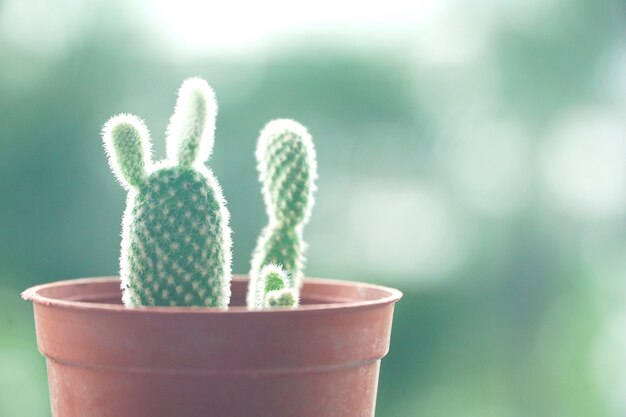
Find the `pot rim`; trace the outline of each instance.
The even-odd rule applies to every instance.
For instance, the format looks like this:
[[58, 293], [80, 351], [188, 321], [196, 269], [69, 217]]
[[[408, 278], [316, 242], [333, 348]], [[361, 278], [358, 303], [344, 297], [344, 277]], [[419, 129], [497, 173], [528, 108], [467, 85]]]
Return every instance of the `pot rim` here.
[[[107, 276], [105, 277], [79, 278], [51, 282], [30, 287], [21, 293], [23, 299], [38, 305], [85, 310], [120, 312], [131, 314], [209, 314], [213, 315], [254, 314], [301, 314], [312, 311], [332, 311], [350, 309], [357, 309], [377, 307], [395, 303], [402, 298], [403, 293], [394, 288], [373, 284], [354, 281], [323, 278], [307, 278], [303, 282], [320, 285], [352, 286], [387, 293], [382, 297], [371, 300], [351, 301], [301, 305], [296, 308], [277, 308], [257, 310], [251, 310], [244, 306], [235, 306], [223, 308], [211, 307], [177, 307], [163, 306], [128, 308], [122, 305], [84, 301], [67, 300], [48, 297], [40, 293], [46, 289], [63, 286], [82, 285], [112, 282], [119, 282], [119, 277]], [[233, 275], [232, 281], [245, 282], [248, 278], [241, 275]]]

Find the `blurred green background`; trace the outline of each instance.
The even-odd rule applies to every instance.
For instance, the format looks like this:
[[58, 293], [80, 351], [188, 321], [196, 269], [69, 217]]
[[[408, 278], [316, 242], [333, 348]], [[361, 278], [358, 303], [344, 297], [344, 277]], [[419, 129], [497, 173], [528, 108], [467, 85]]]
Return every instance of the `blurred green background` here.
[[151, 130], [157, 158], [164, 155], [164, 133], [180, 82], [197, 74], [214, 86], [220, 104], [215, 149], [210, 163], [223, 186], [234, 228], [234, 272], [245, 273], [256, 237], [265, 220], [253, 154], [257, 133], [270, 118], [291, 117], [307, 125], [318, 147], [320, 179], [315, 212], [305, 234], [310, 246], [307, 275], [376, 282], [400, 288], [406, 295], [397, 308], [391, 352], [383, 362], [377, 415], [383, 417], [543, 417], [626, 416], [626, 4], [621, 0], [441, 0], [425, 2], [390, 0], [378, 5], [322, 0], [306, 5], [277, 0], [258, 3], [167, 1], [0, 0], [0, 417], [49, 416], [45, 363], [36, 348], [31, 306], [19, 299], [20, 291], [33, 284], [74, 277], [116, 274], [125, 193], [108, 170], [98, 131], [111, 115], [128, 111], [143, 116]]

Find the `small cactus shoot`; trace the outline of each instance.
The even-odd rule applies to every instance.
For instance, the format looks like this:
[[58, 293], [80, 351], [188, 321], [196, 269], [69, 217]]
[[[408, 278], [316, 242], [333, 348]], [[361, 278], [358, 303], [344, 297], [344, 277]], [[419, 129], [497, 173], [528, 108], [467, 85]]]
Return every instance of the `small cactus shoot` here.
[[261, 309], [273, 307], [296, 307], [298, 304], [298, 296], [296, 290], [289, 287], [289, 275], [284, 269], [277, 265], [273, 264], [267, 264], [262, 269], [259, 274], [258, 282], [255, 288], [254, 301], [253, 309]]
[[156, 163], [152, 163], [149, 133], [142, 121], [135, 116], [123, 114], [111, 118], [103, 127], [103, 140], [112, 171], [128, 193], [126, 209], [123, 219], [120, 265], [120, 273], [124, 304], [128, 307], [149, 306], [186, 306], [227, 307], [230, 298], [231, 264], [231, 231], [229, 225], [229, 215], [219, 184], [210, 169], [205, 166], [213, 147], [215, 122], [217, 107], [213, 90], [203, 79], [193, 78], [185, 81], [179, 91], [176, 107], [167, 130], [167, 159]]
[[[295, 299], [301, 286], [305, 259], [304, 254], [306, 247], [303, 237], [303, 229], [310, 217], [314, 201], [315, 181], [317, 177], [316, 155], [311, 137], [304, 126], [292, 120], [280, 119], [269, 122], [261, 133], [258, 141], [256, 153], [260, 181], [262, 185], [262, 192], [269, 220], [268, 224], [261, 233], [252, 257], [247, 303], [250, 308], [259, 308], [257, 297], [263, 268], [270, 264], [282, 266], [288, 274], [286, 287], [294, 291]], [[270, 305], [286, 303], [288, 296], [283, 290], [280, 294], [272, 293], [269, 297]]]
[[280, 290], [275, 290], [267, 293], [266, 296], [264, 308], [285, 308], [289, 307], [292, 308], [297, 307], [298, 303], [298, 298], [295, 289], [284, 288]]

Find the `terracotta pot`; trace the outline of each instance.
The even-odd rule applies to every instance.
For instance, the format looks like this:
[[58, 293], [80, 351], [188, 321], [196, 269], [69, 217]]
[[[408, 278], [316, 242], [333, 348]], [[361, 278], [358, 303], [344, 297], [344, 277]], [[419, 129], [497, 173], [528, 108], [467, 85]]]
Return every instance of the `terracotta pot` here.
[[39, 351], [46, 357], [53, 417], [373, 417], [374, 413], [380, 361], [388, 352], [394, 304], [403, 296], [399, 291], [384, 287], [352, 282], [317, 279], [307, 279], [302, 291], [303, 305], [296, 309], [248, 311], [243, 306], [247, 282], [243, 277], [233, 279], [233, 307], [222, 309], [162, 307], [127, 309], [120, 304], [119, 280], [115, 278], [81, 279], [51, 283], [31, 288], [22, 293], [25, 299], [33, 301]]

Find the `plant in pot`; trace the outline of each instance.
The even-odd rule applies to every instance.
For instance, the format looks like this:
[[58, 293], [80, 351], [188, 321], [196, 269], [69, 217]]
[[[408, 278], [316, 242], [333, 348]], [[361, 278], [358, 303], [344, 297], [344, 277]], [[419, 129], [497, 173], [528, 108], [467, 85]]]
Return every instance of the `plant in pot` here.
[[109, 120], [102, 131], [111, 168], [128, 193], [123, 225], [119, 277], [80, 279], [43, 284], [26, 290], [22, 297], [33, 302], [39, 351], [46, 357], [53, 417], [372, 417], [374, 413], [380, 361], [388, 351], [394, 305], [402, 295], [397, 290], [369, 284], [323, 279], [304, 279], [304, 252], [303, 229], [311, 214], [317, 167], [312, 139], [304, 127], [291, 119], [271, 121], [260, 133], [256, 155], [269, 221], [260, 236], [252, 258], [249, 277], [231, 277], [231, 238], [229, 215], [219, 184], [206, 163], [212, 151], [217, 107], [212, 89], [198, 77], [183, 82], [167, 133], [167, 159], [152, 163], [148, 129], [138, 117], [122, 114]]

